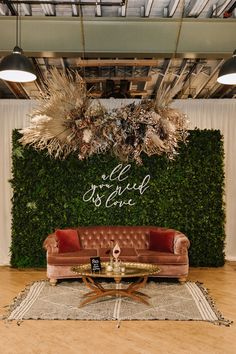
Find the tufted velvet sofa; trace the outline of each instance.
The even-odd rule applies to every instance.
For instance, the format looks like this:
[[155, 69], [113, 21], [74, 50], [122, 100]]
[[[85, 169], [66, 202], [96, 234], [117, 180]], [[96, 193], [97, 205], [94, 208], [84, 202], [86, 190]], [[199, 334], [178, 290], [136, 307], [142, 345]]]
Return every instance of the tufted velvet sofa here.
[[[118, 242], [121, 249], [121, 253], [119, 258], [124, 261], [150, 263], [157, 264], [161, 269], [157, 276], [164, 277], [178, 278], [181, 282], [186, 280], [189, 271], [188, 250], [190, 244], [188, 238], [181, 232], [171, 229], [162, 228], [154, 226], [87, 226], [73, 229], [76, 234], [76, 249], [66, 249], [60, 250], [60, 241], [57, 232], [48, 235], [44, 243], [44, 247], [47, 252], [47, 276], [50, 280], [51, 284], [56, 284], [58, 279], [69, 278], [75, 278], [76, 274], [71, 271], [71, 267], [76, 265], [90, 263], [90, 257], [99, 256], [102, 262], [110, 261], [108, 252], [111, 244], [111, 240]], [[162, 233], [162, 245], [158, 246], [158, 241], [151, 247], [152, 240], [150, 237], [151, 233], [158, 233]], [[170, 246], [167, 242], [168, 249], [166, 249], [166, 237], [172, 235]], [[164, 247], [163, 244], [163, 234], [164, 236]]]

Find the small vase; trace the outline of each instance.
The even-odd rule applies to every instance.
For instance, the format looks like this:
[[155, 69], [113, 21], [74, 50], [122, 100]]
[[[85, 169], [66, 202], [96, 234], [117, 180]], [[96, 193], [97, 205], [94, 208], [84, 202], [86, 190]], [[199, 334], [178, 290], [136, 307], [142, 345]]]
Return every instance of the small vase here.
[[108, 273], [113, 271], [113, 268], [109, 263], [106, 268], [106, 270]]
[[123, 273], [125, 273], [125, 266], [122, 264], [121, 263], [120, 269], [121, 273], [125, 274]]
[[114, 267], [113, 268], [114, 273], [120, 273], [120, 261], [119, 263], [118, 261], [114, 263]]

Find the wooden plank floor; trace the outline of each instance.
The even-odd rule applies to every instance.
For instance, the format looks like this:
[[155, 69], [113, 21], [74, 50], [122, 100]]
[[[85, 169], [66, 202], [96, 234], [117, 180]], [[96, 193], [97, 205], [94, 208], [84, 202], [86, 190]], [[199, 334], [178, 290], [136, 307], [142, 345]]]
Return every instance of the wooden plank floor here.
[[[194, 268], [190, 270], [189, 280], [203, 282], [208, 289], [218, 308], [226, 318], [233, 320], [234, 324], [229, 327], [215, 325], [205, 322], [179, 321], [125, 321], [121, 323], [121, 327], [117, 328], [115, 322], [109, 321], [30, 321], [24, 321], [19, 327], [15, 321], [8, 323], [0, 320], [0, 354], [7, 354], [104, 354], [196, 354], [236, 354], [236, 262], [228, 262], [223, 268]], [[0, 314], [4, 314], [6, 305], [10, 304], [12, 300], [26, 285], [35, 280], [45, 279], [45, 271], [39, 270], [15, 270], [8, 267], [0, 267]]]

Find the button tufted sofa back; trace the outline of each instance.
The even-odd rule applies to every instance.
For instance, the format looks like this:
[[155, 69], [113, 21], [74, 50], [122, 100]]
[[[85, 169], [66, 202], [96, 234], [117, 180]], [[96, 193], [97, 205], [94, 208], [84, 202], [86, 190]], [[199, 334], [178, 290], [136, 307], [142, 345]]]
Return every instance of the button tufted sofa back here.
[[149, 234], [150, 230], [166, 230], [165, 228], [146, 226], [89, 226], [85, 227], [79, 227], [77, 228], [82, 248], [111, 248], [111, 240], [114, 240], [114, 242], [118, 242], [121, 248], [126, 248], [147, 249], [149, 246]]

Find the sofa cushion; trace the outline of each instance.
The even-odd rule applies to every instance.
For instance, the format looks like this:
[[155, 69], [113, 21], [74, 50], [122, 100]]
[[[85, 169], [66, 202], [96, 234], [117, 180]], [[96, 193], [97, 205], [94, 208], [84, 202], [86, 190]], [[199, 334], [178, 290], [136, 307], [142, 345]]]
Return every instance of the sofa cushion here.
[[82, 249], [82, 250], [75, 252], [59, 253], [55, 254], [49, 254], [47, 260], [48, 264], [53, 265], [67, 265], [72, 266], [82, 264], [90, 263], [90, 257], [98, 256], [97, 255], [97, 251], [94, 249]]
[[[119, 259], [122, 261], [131, 261], [129, 262], [135, 261], [133, 262], [138, 261], [138, 258], [136, 250], [133, 248], [121, 248], [121, 252], [119, 256]], [[107, 248], [101, 248], [99, 249], [98, 250], [98, 254], [103, 262], [109, 261], [110, 257], [108, 253], [107, 255]]]
[[174, 241], [175, 231], [165, 230], [157, 230], [159, 231], [150, 230], [150, 236], [149, 249], [154, 251], [165, 252], [173, 252], [174, 248]]
[[187, 255], [176, 255], [172, 253], [168, 252], [160, 252], [151, 250], [143, 249], [137, 249], [138, 257], [138, 261], [142, 263], [151, 263], [155, 264], [160, 265], [160, 269], [162, 264], [169, 264], [167, 265], [176, 264], [184, 264], [188, 263], [188, 259]]
[[80, 250], [80, 241], [79, 239], [77, 230], [71, 229], [60, 229], [56, 230], [56, 236], [58, 240], [58, 243], [59, 253], [71, 252]]

